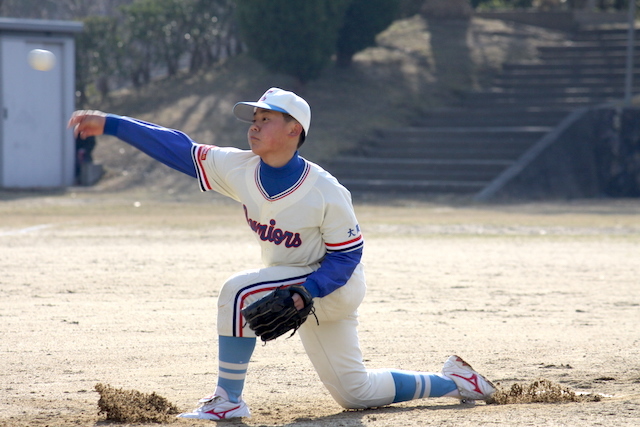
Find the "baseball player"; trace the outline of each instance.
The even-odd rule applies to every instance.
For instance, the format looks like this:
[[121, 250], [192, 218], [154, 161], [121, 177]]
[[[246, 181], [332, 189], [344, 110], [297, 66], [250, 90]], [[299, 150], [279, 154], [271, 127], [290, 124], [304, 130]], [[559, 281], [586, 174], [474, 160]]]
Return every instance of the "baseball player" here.
[[260, 245], [264, 268], [240, 272], [232, 276], [223, 284], [219, 294], [217, 320], [219, 360], [217, 386], [212, 394], [201, 399], [197, 408], [179, 417], [215, 420], [250, 416], [250, 410], [242, 396], [249, 365], [256, 343], [256, 335], [243, 318], [242, 310], [276, 289], [291, 287], [303, 288], [304, 292], [292, 292], [291, 301], [299, 311], [307, 304], [300, 294], [309, 293], [316, 314], [298, 328], [298, 333], [306, 352], [321, 380], [337, 403], [348, 409], [362, 409], [422, 398], [447, 396], [464, 400], [490, 400], [496, 387], [457, 356], [448, 357], [440, 373], [406, 371], [389, 369], [371, 370], [365, 367], [359, 346], [357, 310], [365, 295], [365, 279], [361, 260], [364, 242], [348, 191], [329, 173], [299, 155], [298, 150], [309, 133], [311, 112], [306, 101], [294, 93], [271, 87], [257, 102], [239, 102], [232, 110], [238, 119], [250, 123], [247, 134], [250, 150], [199, 144], [181, 132], [131, 118], [94, 111], [76, 111], [68, 121], [75, 134], [84, 137], [106, 134], [117, 137], [167, 165], [196, 179], [202, 191], [215, 191], [240, 202], [246, 223]]

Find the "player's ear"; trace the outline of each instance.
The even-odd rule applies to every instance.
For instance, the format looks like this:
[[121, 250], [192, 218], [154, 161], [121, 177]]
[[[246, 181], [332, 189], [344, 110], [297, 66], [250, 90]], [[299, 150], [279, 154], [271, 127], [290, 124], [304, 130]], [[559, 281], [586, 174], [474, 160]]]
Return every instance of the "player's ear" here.
[[289, 135], [289, 136], [293, 137], [297, 137], [301, 134], [303, 129], [302, 125], [298, 122], [296, 121], [292, 121], [294, 122], [290, 122], [294, 125], [290, 128]]

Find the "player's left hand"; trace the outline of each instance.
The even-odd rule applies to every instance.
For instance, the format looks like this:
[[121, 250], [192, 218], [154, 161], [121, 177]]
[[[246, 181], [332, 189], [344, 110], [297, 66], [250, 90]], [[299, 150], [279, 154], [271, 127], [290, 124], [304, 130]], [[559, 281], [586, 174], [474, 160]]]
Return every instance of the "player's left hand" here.
[[298, 293], [294, 293], [292, 296], [295, 308], [298, 310], [302, 310], [304, 308], [305, 304], [303, 298]]

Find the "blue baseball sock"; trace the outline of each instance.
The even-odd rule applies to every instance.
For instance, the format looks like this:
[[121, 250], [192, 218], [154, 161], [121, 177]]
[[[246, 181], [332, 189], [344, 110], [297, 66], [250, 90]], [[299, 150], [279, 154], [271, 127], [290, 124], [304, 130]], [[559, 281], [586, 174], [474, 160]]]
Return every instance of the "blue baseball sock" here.
[[419, 372], [390, 370], [395, 383], [396, 393], [393, 403], [400, 402], [427, 397], [440, 397], [445, 396], [457, 390], [455, 383], [448, 378], [438, 374]]
[[226, 391], [228, 400], [232, 402], [239, 402], [244, 386], [248, 365], [256, 344], [256, 338], [249, 338], [226, 336], [219, 336], [219, 356], [218, 388], [222, 388]]

